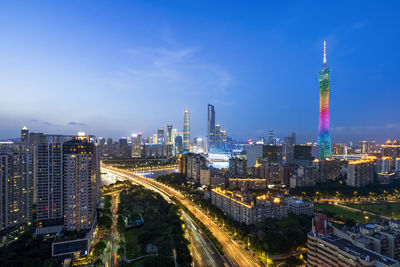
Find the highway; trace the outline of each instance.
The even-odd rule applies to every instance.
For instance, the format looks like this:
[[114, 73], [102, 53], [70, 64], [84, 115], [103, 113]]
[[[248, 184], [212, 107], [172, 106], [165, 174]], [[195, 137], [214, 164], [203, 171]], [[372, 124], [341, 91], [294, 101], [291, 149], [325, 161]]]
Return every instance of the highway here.
[[107, 250], [103, 257], [103, 262], [105, 262], [105, 266], [108, 267], [118, 266], [117, 253], [119, 247], [119, 243], [120, 237], [118, 232], [116, 228], [117, 224], [117, 215], [119, 196], [119, 192], [114, 192], [110, 193], [107, 193], [112, 196], [111, 203], [112, 204], [111, 208], [112, 216], [112, 227], [111, 232], [108, 238], [107, 245]]
[[[152, 179], [146, 178], [130, 172], [126, 171], [103, 165], [104, 171], [108, 171], [137, 183], [144, 185], [155, 190], [171, 197], [173, 196], [189, 209], [195, 216], [207, 226], [223, 246], [223, 250], [229, 262], [233, 266], [260, 266], [260, 263], [247, 251], [220, 227], [211, 219], [200, 210], [197, 205], [188, 200], [179, 192]], [[207, 255], [207, 252], [203, 252], [202, 256]]]
[[[182, 212], [182, 216], [184, 221], [191, 245], [191, 251], [193, 259], [193, 266], [196, 267], [211, 266], [222, 267], [226, 267], [233, 266], [224, 258], [226, 257], [221, 256], [211, 242], [203, 232], [198, 228], [190, 217], [184, 212]], [[104, 171], [109, 172], [122, 178], [128, 179], [135, 184], [142, 185], [147, 188], [151, 190], [161, 194], [169, 203], [173, 203], [170, 197], [172, 195], [168, 195], [162, 190], [160, 190], [147, 182], [137, 178], [131, 177], [123, 173], [113, 170], [107, 169], [101, 170]], [[144, 177], [138, 176], [142, 178]]]

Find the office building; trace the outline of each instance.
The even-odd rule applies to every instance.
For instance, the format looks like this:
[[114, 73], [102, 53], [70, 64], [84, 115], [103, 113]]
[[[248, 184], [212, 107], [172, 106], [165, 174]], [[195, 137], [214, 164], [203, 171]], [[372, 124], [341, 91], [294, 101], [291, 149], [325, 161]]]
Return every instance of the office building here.
[[124, 158], [126, 158], [130, 157], [130, 150], [128, 145], [128, 141], [127, 138], [120, 138], [119, 141], [119, 157]]
[[131, 150], [132, 148], [131, 157], [134, 158], [141, 158], [142, 154], [142, 146], [141, 135], [135, 134], [132, 135]]
[[207, 149], [208, 152], [212, 152], [213, 149], [215, 149], [216, 136], [215, 121], [215, 110], [213, 105], [209, 104], [208, 105], [208, 111], [207, 130], [207, 140], [208, 144]]
[[166, 128], [166, 138], [165, 142], [168, 144], [172, 144], [173, 143], [172, 140], [172, 125], [167, 125]]
[[165, 142], [164, 129], [162, 128], [158, 128], [157, 137], [157, 143], [160, 144], [164, 144]]
[[0, 230], [9, 229], [7, 228], [18, 226], [32, 222], [33, 189], [32, 160], [31, 150], [26, 145], [9, 142], [0, 143], [0, 225]]
[[171, 141], [173, 146], [175, 146], [175, 139], [178, 135], [178, 130], [174, 128], [173, 130], [172, 128], [171, 135]]
[[21, 130], [21, 142], [26, 144], [29, 143], [29, 131], [27, 127], [25, 125]]
[[374, 181], [374, 163], [373, 159], [362, 159], [364, 160], [359, 160], [351, 161], [348, 163], [347, 170], [347, 185], [357, 187], [362, 187], [373, 183]]
[[324, 40], [324, 46], [323, 69], [319, 73], [319, 81], [320, 103], [320, 110], [319, 127], [318, 134], [317, 143], [319, 147], [319, 158], [322, 160], [331, 157], [332, 153], [331, 152], [331, 140], [329, 128], [329, 102], [330, 72], [330, 68], [326, 64], [326, 43]]
[[190, 147], [190, 114], [188, 109], [185, 109], [184, 112], [184, 119], [183, 136], [183, 150], [185, 151], [189, 151]]
[[273, 130], [269, 130], [268, 140], [268, 144], [270, 145], [274, 145], [274, 139], [275, 141], [274, 132]]
[[285, 137], [282, 146], [282, 163], [292, 163], [294, 160], [294, 141], [292, 136], [290, 137]]
[[248, 145], [247, 148], [247, 168], [254, 167], [257, 163], [261, 164], [263, 162], [271, 162], [280, 163], [282, 160], [282, 146], [265, 145], [259, 144], [254, 144], [252, 145]]
[[183, 139], [181, 135], [179, 135], [175, 137], [175, 154], [182, 154], [183, 152]]

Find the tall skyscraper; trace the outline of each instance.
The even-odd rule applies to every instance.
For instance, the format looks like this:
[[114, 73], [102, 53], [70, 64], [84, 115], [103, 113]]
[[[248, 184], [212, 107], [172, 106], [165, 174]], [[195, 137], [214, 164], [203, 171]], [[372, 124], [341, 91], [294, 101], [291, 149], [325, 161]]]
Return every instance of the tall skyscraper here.
[[325, 159], [331, 156], [331, 140], [329, 128], [329, 96], [330, 74], [330, 68], [326, 66], [326, 41], [324, 41], [324, 46], [323, 67], [319, 74], [319, 81], [320, 103], [319, 131], [317, 141], [319, 148], [319, 159]]
[[88, 136], [79, 136], [74, 139], [63, 144], [63, 189], [64, 225], [67, 230], [71, 230], [90, 229], [95, 218], [99, 185], [99, 160], [95, 144]]
[[127, 138], [124, 137], [119, 139], [119, 157], [124, 158], [128, 158], [130, 156], [130, 152]]
[[172, 129], [171, 134], [171, 141], [174, 146], [175, 146], [175, 139], [178, 135], [178, 130], [176, 129]]
[[64, 142], [71, 140], [73, 136], [54, 135], [34, 134], [30, 136], [32, 143], [33, 141], [35, 154], [34, 155], [34, 175], [37, 189], [36, 196], [36, 212], [37, 228], [43, 228], [49, 226], [61, 226], [63, 223], [63, 146]]
[[164, 133], [164, 129], [162, 128], [158, 128], [157, 139], [158, 137], [158, 144], [163, 144], [165, 141]]
[[33, 188], [32, 163], [31, 153], [30, 148], [22, 144], [11, 143], [0, 143], [0, 230], [6, 229], [10, 227], [21, 225], [32, 221]]
[[132, 142], [131, 144], [132, 152], [131, 154], [132, 158], [141, 158], [142, 151], [141, 134], [133, 134], [132, 137]]
[[273, 130], [269, 130], [268, 143], [268, 144], [273, 145], [274, 143], [274, 132]]
[[216, 136], [215, 127], [215, 110], [213, 105], [209, 104], [208, 105], [208, 111], [207, 130], [207, 150], [210, 151], [215, 148], [215, 140]]
[[166, 143], [168, 144], [172, 144], [172, 125], [167, 125], [166, 128]]
[[27, 143], [28, 142], [29, 132], [28, 128], [25, 125], [21, 130], [21, 140], [23, 143]]
[[184, 119], [183, 136], [183, 148], [186, 152], [187, 151], [189, 150], [190, 142], [190, 114], [188, 109], [185, 109], [184, 112]]

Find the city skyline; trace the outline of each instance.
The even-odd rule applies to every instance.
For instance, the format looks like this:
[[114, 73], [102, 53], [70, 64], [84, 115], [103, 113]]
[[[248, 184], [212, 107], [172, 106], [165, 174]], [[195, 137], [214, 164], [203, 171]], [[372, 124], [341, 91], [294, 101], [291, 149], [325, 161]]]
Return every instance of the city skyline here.
[[[335, 90], [331, 97], [331, 131], [333, 143], [373, 139], [381, 143], [386, 139], [393, 139], [400, 135], [400, 129], [395, 112], [391, 112], [399, 93], [396, 66], [399, 56], [396, 48], [400, 42], [394, 33], [399, 25], [396, 15], [396, 8], [379, 5], [358, 5], [341, 2], [333, 4], [311, 5], [289, 4], [272, 8], [260, 4], [256, 6], [220, 5], [207, 13], [204, 6], [197, 4], [163, 6], [155, 3], [116, 4], [108, 5], [104, 3], [94, 6], [89, 3], [70, 4], [64, 3], [49, 5], [44, 8], [26, 2], [20, 5], [4, 4], [4, 15], [0, 20], [5, 26], [0, 31], [4, 38], [0, 51], [0, 86], [3, 97], [0, 101], [0, 139], [18, 137], [20, 128], [25, 125], [34, 132], [73, 134], [82, 131], [105, 137], [129, 136], [135, 132], [143, 131], [147, 135], [170, 123], [180, 130], [182, 123], [182, 112], [186, 107], [191, 113], [191, 136], [207, 136], [205, 105], [212, 104], [218, 111], [218, 120], [233, 138], [238, 140], [267, 135], [268, 129], [274, 129], [276, 136], [286, 136], [295, 131], [300, 142], [315, 140], [318, 133], [315, 126], [318, 122], [318, 81], [315, 76], [321, 62], [320, 44], [325, 38], [330, 45], [331, 65], [335, 74], [332, 79]], [[231, 15], [241, 18], [235, 22], [230, 21]], [[35, 107], [36, 103], [43, 103], [40, 110]], [[340, 10], [340, 20], [334, 19]], [[391, 42], [379, 42], [389, 37]], [[230, 15], [220, 16], [222, 10]]]

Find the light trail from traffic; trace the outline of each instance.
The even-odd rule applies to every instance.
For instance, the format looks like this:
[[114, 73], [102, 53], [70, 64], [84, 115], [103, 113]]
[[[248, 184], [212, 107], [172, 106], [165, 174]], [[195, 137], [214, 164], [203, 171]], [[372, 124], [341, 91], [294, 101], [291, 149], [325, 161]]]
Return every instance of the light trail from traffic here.
[[[219, 254], [217, 250], [203, 232], [196, 225], [190, 217], [184, 212], [181, 213], [190, 236], [191, 245], [191, 249], [194, 262], [194, 267], [211, 266], [222, 267], [226, 267], [233, 266], [225, 258], [225, 257]], [[165, 198], [168, 203], [173, 203], [170, 197], [176, 196], [166, 192], [162, 188], [161, 190], [153, 185], [149, 183], [149, 181], [138, 179], [138, 177], [145, 179], [149, 179], [140, 176], [136, 174], [131, 173], [128, 175], [123, 172], [112, 170], [108, 168], [104, 168], [104, 170], [122, 178], [128, 179], [130, 181], [135, 184], [143, 186], [149, 189], [158, 193]], [[135, 175], [132, 178], [131, 175]]]
[[104, 169], [132, 181], [132, 180], [147, 187], [153, 188], [167, 196], [174, 197], [184, 205], [201, 221], [208, 227], [222, 245], [225, 254], [230, 263], [234, 266], [261, 266], [259, 262], [247, 251], [239, 244], [233, 240], [231, 236], [227, 233], [211, 219], [200, 210], [197, 205], [188, 200], [179, 192], [150, 178], [146, 178], [130, 172], [107, 166], [101, 165]]

